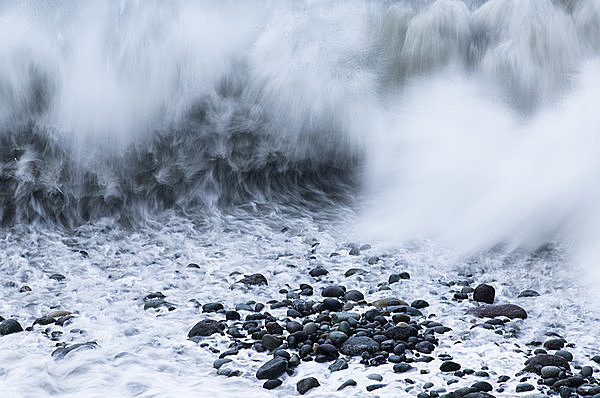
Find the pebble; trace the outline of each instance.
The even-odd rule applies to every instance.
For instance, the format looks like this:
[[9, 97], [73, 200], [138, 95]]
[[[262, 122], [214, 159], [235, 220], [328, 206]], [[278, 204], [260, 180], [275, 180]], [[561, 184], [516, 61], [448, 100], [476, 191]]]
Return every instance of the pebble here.
[[224, 325], [214, 320], [203, 320], [199, 322], [190, 330], [188, 334], [188, 338], [199, 336], [205, 337], [206, 336], [210, 336], [213, 334], [222, 332], [225, 328]]
[[225, 364], [232, 362], [232, 360], [228, 358], [222, 358], [215, 360], [213, 363], [213, 367], [217, 369], [218, 369]]
[[534, 390], [535, 387], [532, 385], [528, 383], [521, 383], [516, 386], [516, 392], [526, 392]]
[[282, 380], [278, 379], [269, 379], [263, 384], [263, 388], [270, 390], [278, 387], [282, 384]]
[[262, 337], [261, 341], [262, 345], [269, 350], [273, 350], [278, 347], [283, 343], [283, 339], [279, 337], [268, 334], [266, 334]]
[[388, 298], [378, 299], [380, 300], [375, 300], [371, 305], [377, 308], [383, 308], [392, 305], [408, 306], [408, 303], [405, 302], [395, 297], [386, 297]]
[[473, 293], [473, 300], [480, 302], [483, 302], [489, 304], [493, 304], [495, 296], [495, 289], [491, 285], [483, 284], [479, 284], [475, 289]]
[[545, 378], [553, 378], [558, 377], [558, 376], [561, 371], [560, 367], [554, 366], [545, 366], [541, 368], [540, 372], [542, 377]]
[[451, 361], [444, 361], [440, 366], [440, 370], [443, 372], [453, 372], [459, 370], [461, 367], [461, 365], [455, 362]]
[[7, 319], [0, 322], [0, 335], [6, 335], [23, 331], [23, 329], [19, 323], [19, 322], [14, 319]]
[[50, 275], [49, 278], [57, 281], [62, 281], [66, 279], [66, 277], [64, 275], [57, 273]]
[[412, 366], [407, 363], [398, 363], [393, 366], [393, 371], [396, 373], [403, 373], [413, 369], [413, 366]]
[[474, 383], [471, 387], [481, 392], [488, 392], [493, 390], [493, 388], [491, 384], [487, 382], [483, 381], [479, 381], [479, 382]]
[[366, 387], [366, 390], [370, 392], [387, 386], [387, 384], [374, 384]]
[[317, 267], [309, 271], [309, 275], [313, 277], [317, 277], [321, 276], [326, 275], [329, 273], [325, 268], [321, 266], [317, 266]]
[[421, 309], [429, 306], [429, 304], [427, 301], [423, 300], [416, 300], [411, 303], [411, 307], [419, 309]]
[[367, 379], [372, 380], [378, 381], [382, 381], [383, 380], [383, 376], [379, 375], [381, 374], [371, 374], [367, 375]]
[[345, 293], [344, 297], [347, 301], [351, 301], [358, 302], [362, 300], [364, 300], [364, 294], [357, 290], [350, 290]]
[[468, 313], [472, 314], [478, 317], [485, 318], [492, 318], [496, 317], [503, 316], [507, 317], [511, 319], [517, 318], [526, 319], [527, 315], [526, 311], [522, 308], [516, 305], [512, 304], [504, 304], [500, 305], [485, 305], [481, 306], [471, 309]]
[[51, 355], [53, 357], [56, 359], [61, 359], [68, 355], [69, 353], [84, 350], [94, 349], [98, 348], [98, 344], [92, 341], [91, 342], [79, 343], [71, 345], [67, 347], [60, 347], [53, 351]]
[[277, 356], [260, 366], [255, 376], [259, 379], [275, 379], [279, 377], [284, 374], [287, 368], [287, 361], [283, 357]]
[[344, 333], [340, 331], [333, 331], [328, 334], [328, 337], [336, 347], [340, 347], [348, 338], [348, 336]]
[[540, 369], [545, 366], [554, 366], [561, 367], [565, 369], [570, 370], [569, 362], [563, 357], [558, 355], [541, 354], [529, 359], [525, 363], [526, 367], [525, 370], [539, 372], [539, 368]]
[[30, 287], [26, 285], [25, 285], [21, 287], [19, 291], [21, 293], [30, 292], [32, 291], [31, 287]]
[[551, 339], [546, 341], [543, 345], [545, 349], [552, 350], [559, 350], [563, 348], [565, 344], [565, 340], [561, 338], [554, 338], [556, 339]]
[[347, 361], [342, 358], [338, 358], [330, 365], [329, 365], [328, 369], [332, 372], [341, 371], [339, 370], [347, 369], [348, 365]]
[[324, 297], [342, 297], [345, 295], [346, 289], [342, 286], [329, 286], [325, 288], [322, 291], [321, 295]]
[[355, 356], [360, 355], [365, 352], [372, 354], [379, 350], [379, 344], [374, 340], [366, 336], [353, 336], [346, 340], [343, 344], [340, 350], [343, 354], [351, 356]]
[[357, 384], [356, 380], [350, 379], [348, 380], [338, 387], [337, 391], [343, 390], [345, 388], [351, 386], [356, 386]]
[[554, 354], [557, 356], [563, 357], [565, 359], [570, 362], [571, 361], [573, 360], [573, 355], [569, 352], [565, 350], [559, 350]]
[[537, 292], [538, 291], [528, 289], [521, 292], [520, 293], [518, 296], [519, 298], [526, 297], [536, 297], [541, 295]]
[[59, 310], [51, 312], [47, 314], [46, 313], [46, 317], [57, 318], [70, 315], [72, 314], [71, 312], [62, 310]]
[[312, 377], [307, 377], [297, 382], [296, 387], [298, 392], [302, 395], [303, 395], [307, 392], [313, 388], [319, 387], [320, 385], [319, 381], [316, 378]]
[[263, 286], [261, 285], [267, 286], [268, 282], [266, 278], [263, 274], [257, 273], [255, 274], [249, 275], [245, 275], [245, 277], [235, 283], [241, 283], [248, 286]]
[[225, 308], [224, 307], [223, 304], [219, 303], [208, 303], [202, 306], [202, 312], [206, 313], [215, 312], [216, 312]]

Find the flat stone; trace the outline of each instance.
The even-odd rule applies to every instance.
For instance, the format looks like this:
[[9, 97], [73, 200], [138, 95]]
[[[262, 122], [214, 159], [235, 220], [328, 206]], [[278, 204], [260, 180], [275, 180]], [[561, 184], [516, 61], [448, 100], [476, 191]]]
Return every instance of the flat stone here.
[[70, 353], [85, 350], [95, 349], [99, 347], [96, 342], [90, 341], [92, 342], [79, 343], [71, 345], [67, 347], [60, 347], [56, 349], [56, 350], [52, 352], [51, 356], [57, 359], [61, 359], [65, 357]]
[[47, 314], [46, 317], [55, 318], [63, 317], [64, 316], [71, 315], [72, 313], [68, 311], [60, 310], [56, 310], [58, 311], [54, 311]]
[[393, 305], [397, 305], [408, 306], [408, 303], [395, 297], [388, 297], [386, 298], [380, 299], [375, 301], [371, 303], [371, 305], [377, 308], [384, 308], [391, 304], [389, 303], [393, 303]]
[[328, 370], [329, 368], [330, 372], [334, 372], [349, 368], [348, 367], [348, 364], [346, 360], [342, 358], [338, 358], [337, 360], [330, 365], [329, 364]]
[[525, 310], [517, 305], [511, 304], [503, 304], [501, 305], [485, 305], [474, 308], [467, 312], [471, 314], [481, 318], [492, 318], [500, 316], [505, 316], [511, 319], [519, 318], [523, 319], [527, 319], [527, 314]]
[[528, 289], [521, 292], [520, 293], [518, 296], [519, 298], [528, 297], [536, 297], [541, 295], [537, 292], [538, 291]]
[[278, 387], [283, 383], [282, 380], [278, 379], [269, 379], [271, 380], [267, 380], [263, 385], [263, 389], [264, 388], [268, 390], [271, 390]]
[[526, 367], [525, 370], [534, 372], [539, 373], [543, 367], [548, 366], [554, 366], [561, 367], [567, 370], [570, 370], [570, 366], [567, 360], [561, 356], [555, 355], [543, 354], [539, 354], [532, 358], [528, 359], [525, 363]]

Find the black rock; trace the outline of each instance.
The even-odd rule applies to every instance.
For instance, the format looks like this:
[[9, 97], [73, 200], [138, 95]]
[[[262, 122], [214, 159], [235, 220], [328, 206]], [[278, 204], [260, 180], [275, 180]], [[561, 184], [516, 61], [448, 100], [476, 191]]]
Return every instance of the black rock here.
[[393, 366], [393, 368], [394, 372], [399, 373], [403, 373], [413, 369], [413, 367], [407, 363], [398, 363]]
[[360, 291], [356, 290], [350, 290], [345, 293], [344, 298], [348, 301], [353, 301], [357, 302], [363, 300], [364, 300], [364, 296]]
[[219, 333], [225, 329], [224, 325], [214, 320], [203, 320], [199, 322], [190, 330], [188, 334], [188, 339], [196, 336], [204, 336], [202, 337], [213, 335], [211, 334]]
[[286, 328], [289, 333], [292, 334], [296, 332], [304, 330], [303, 329], [303, 325], [296, 321], [290, 321], [286, 323]]
[[349, 386], [356, 386], [357, 384], [357, 382], [355, 380], [351, 379], [349, 380], [348, 380], [338, 387], [337, 391], [343, 390], [345, 388]]
[[461, 365], [455, 362], [451, 361], [445, 361], [440, 366], [440, 370], [443, 372], [453, 372], [459, 370], [461, 367]]
[[435, 347], [431, 342], [427, 341], [421, 341], [415, 345], [415, 349], [419, 352], [423, 353], [428, 354], [434, 351]]
[[526, 297], [536, 297], [541, 295], [537, 292], [533, 290], [529, 290], [529, 289], [521, 292], [518, 296], [519, 298]]
[[380, 388], [386, 387], [388, 385], [386, 384], [374, 384], [366, 387], [366, 390], [370, 392]]
[[396, 326], [390, 328], [385, 331], [385, 335], [389, 338], [396, 340], [407, 341], [410, 337], [414, 337], [418, 335], [417, 329], [411, 326]]
[[263, 385], [263, 388], [270, 390], [276, 388], [282, 384], [282, 380], [278, 379], [269, 379], [271, 380], [267, 380]]
[[343, 308], [343, 304], [339, 301], [335, 299], [331, 298], [327, 298], [323, 300], [323, 309], [329, 310], [332, 311], [339, 311]]
[[411, 307], [419, 309], [421, 309], [429, 306], [429, 304], [427, 301], [423, 300], [416, 300], [411, 303]]
[[516, 305], [512, 304], [504, 304], [502, 305], [485, 305], [481, 306], [471, 309], [468, 313], [472, 314], [478, 317], [485, 318], [492, 318], [500, 316], [505, 316], [512, 319], [517, 318], [527, 319], [527, 314], [524, 309]]
[[219, 303], [208, 303], [202, 306], [202, 312], [208, 313], [211, 312], [216, 312], [220, 310], [224, 309], [224, 308], [223, 304]]
[[349, 277], [354, 275], [357, 274], [362, 275], [367, 274], [367, 271], [359, 268], [351, 268], [346, 271], [344, 275], [346, 276], [344, 277]]
[[219, 358], [213, 362], [213, 366], [215, 369], [219, 369], [222, 366], [228, 363], [231, 363], [232, 361], [231, 359], [227, 358]]
[[372, 354], [379, 350], [379, 344], [374, 340], [366, 336], [353, 336], [346, 340], [343, 344], [339, 351], [345, 355], [354, 356], [361, 355], [364, 351]]
[[542, 367], [547, 366], [556, 366], [561, 367], [565, 369], [570, 370], [570, 365], [566, 359], [558, 355], [541, 354], [529, 359], [525, 363], [526, 366], [525, 370], [534, 372], [539, 374]]
[[276, 322], [267, 322], [265, 325], [265, 327], [268, 333], [272, 334], [281, 335], [283, 332], [283, 327]]
[[333, 360], [337, 358], [339, 355], [337, 350], [335, 346], [331, 344], [320, 344], [317, 349], [317, 353], [318, 355], [322, 355], [329, 360]]
[[37, 319], [36, 319], [33, 324], [34, 325], [38, 324], [41, 325], [47, 325], [55, 323], [57, 321], [53, 318], [49, 317], [42, 317]]
[[475, 301], [482, 302], [489, 304], [493, 304], [495, 295], [495, 289], [491, 285], [483, 284], [479, 284], [475, 289], [473, 293], [473, 298]]
[[61, 274], [56, 273], [51, 275], [50, 274], [49, 278], [57, 281], [61, 281], [66, 279], [66, 277], [65, 276]]
[[479, 381], [479, 382], [474, 383], [471, 387], [476, 389], [477, 391], [484, 392], [488, 392], [493, 390], [493, 388], [491, 384], [487, 382], [483, 381]]
[[236, 283], [241, 283], [248, 286], [259, 286], [263, 285], [267, 286], [268, 284], [267, 280], [265, 276], [259, 273], [255, 273], [257, 274], [247, 275]]
[[154, 299], [165, 299], [166, 297], [162, 292], [158, 291], [156, 292], [154, 292], [147, 295], [143, 298], [143, 301], [146, 301]]
[[329, 274], [328, 273], [328, 272], [325, 268], [321, 266], [317, 266], [317, 267], [309, 271], [309, 275], [313, 277], [317, 277], [321, 276]]
[[283, 338], [274, 336], [269, 334], [265, 334], [262, 338], [261, 342], [263, 346], [269, 350], [273, 350], [278, 347], [283, 343]]
[[401, 278], [399, 274], [391, 274], [388, 279], [388, 284], [392, 284], [397, 282], [401, 280]]
[[19, 291], [21, 293], [30, 292], [32, 291], [31, 287], [30, 287], [26, 285], [25, 285], [21, 287]]
[[19, 332], [22, 332], [23, 330], [19, 322], [13, 319], [7, 319], [0, 322], [0, 335], [6, 335]]
[[159, 309], [160, 307], [164, 307], [171, 311], [175, 310], [176, 307], [172, 304], [162, 299], [150, 299], [144, 302], [144, 310], [153, 309]]
[[343, 297], [345, 294], [346, 289], [342, 286], [329, 286], [325, 288], [324, 288], [321, 293], [323, 297]]
[[534, 386], [528, 383], [521, 383], [516, 386], [516, 392], [526, 392], [534, 390], [535, 388]]
[[545, 342], [543, 346], [548, 350], [559, 350], [563, 348], [565, 344], [566, 343], [564, 339], [560, 338], [553, 338], [555, 339], [550, 339]]
[[226, 314], [226, 320], [240, 320], [241, 318], [240, 314], [236, 311], [230, 310], [231, 311], [226, 311], [225, 316]]
[[73, 345], [66, 347], [60, 347], [56, 349], [56, 350], [52, 352], [51, 356], [57, 359], [61, 359], [70, 353], [85, 350], [94, 349], [98, 348], [98, 344], [92, 341], [90, 342], [73, 344]]
[[329, 368], [330, 372], [333, 372], [341, 370], [346, 369], [348, 368], [348, 364], [347, 361], [341, 358], [339, 358], [336, 360], [330, 366], [329, 364], [328, 370]]
[[256, 373], [256, 377], [259, 379], [275, 379], [279, 377], [284, 374], [287, 368], [287, 362], [282, 356], [277, 356], [272, 359], [261, 366]]
[[319, 382], [316, 378], [312, 377], [308, 377], [298, 381], [296, 387], [297, 387], [297, 391], [302, 395], [309, 391], [311, 389], [320, 386]]

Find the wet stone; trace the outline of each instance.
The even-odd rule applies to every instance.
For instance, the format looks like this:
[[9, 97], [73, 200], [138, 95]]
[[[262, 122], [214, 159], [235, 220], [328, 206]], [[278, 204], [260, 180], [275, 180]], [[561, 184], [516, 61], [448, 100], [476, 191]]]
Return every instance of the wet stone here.
[[322, 291], [321, 295], [324, 297], [342, 297], [344, 296], [346, 291], [344, 287], [342, 286], [329, 286], [325, 288]]
[[344, 297], [347, 301], [351, 301], [358, 302], [362, 300], [364, 300], [364, 296], [360, 291], [356, 290], [350, 290], [345, 293]]
[[225, 329], [224, 325], [214, 320], [202, 320], [195, 325], [188, 333], [188, 338], [196, 337], [199, 336], [204, 337], [209, 336], [216, 333], [219, 333]]
[[[216, 312], [220, 310], [224, 309], [224, 308], [223, 304], [219, 303], [208, 303], [202, 306], [202, 312], [206, 313], [215, 312]], [[250, 310], [252, 310], [251, 308], [250, 306]]]
[[393, 368], [394, 372], [399, 373], [403, 373], [413, 369], [413, 367], [407, 363], [398, 363], [393, 366]]
[[57, 281], [62, 281], [66, 279], [66, 277], [64, 275], [57, 273], [50, 275], [49, 278]]
[[215, 360], [213, 363], [213, 367], [217, 369], [218, 369], [225, 364], [232, 362], [232, 360], [228, 358], [222, 358]]
[[565, 344], [566, 343], [564, 339], [560, 338], [554, 338], [556, 339], [551, 339], [546, 341], [543, 345], [545, 349], [550, 350], [559, 350], [563, 348]]
[[283, 339], [269, 334], [265, 334], [262, 338], [261, 342], [263, 346], [269, 350], [273, 350], [278, 347], [283, 343]]
[[346, 340], [343, 344], [340, 350], [343, 354], [351, 356], [355, 356], [360, 355], [365, 352], [372, 354], [379, 350], [379, 344], [374, 340], [366, 336], [353, 336]]
[[440, 366], [440, 370], [443, 372], [453, 372], [459, 370], [461, 367], [461, 365], [455, 362], [451, 361], [444, 361]]
[[256, 373], [256, 377], [259, 379], [275, 379], [279, 377], [284, 374], [287, 368], [287, 361], [283, 357], [277, 356], [272, 359], [261, 366]]
[[266, 390], [271, 390], [278, 387], [282, 384], [282, 380], [278, 379], [269, 379], [263, 384], [263, 388], [268, 389]]
[[521, 383], [516, 386], [516, 392], [526, 392], [534, 390], [535, 387], [532, 385], [528, 383]]
[[23, 330], [19, 322], [14, 319], [7, 319], [0, 322], [0, 335], [6, 335], [19, 332], [22, 332]]
[[475, 289], [473, 293], [473, 300], [480, 302], [483, 302], [489, 304], [493, 304], [495, 296], [495, 289], [491, 285], [483, 284], [479, 284]]
[[484, 305], [473, 309], [469, 311], [469, 313], [482, 318], [492, 318], [496, 317], [503, 316], [507, 317], [511, 319], [517, 318], [526, 319], [527, 315], [524, 309], [516, 305], [512, 304], [504, 304], [502, 305]]
[[74, 344], [66, 347], [59, 347], [50, 355], [56, 359], [61, 359], [66, 357], [69, 353], [76, 352], [86, 350], [94, 349], [98, 348], [98, 344], [92, 341], [91, 342], [81, 343]]
[[341, 358], [337, 358], [331, 365], [329, 365], [328, 369], [332, 372], [341, 371], [339, 370], [347, 369], [348, 365], [347, 361]]
[[236, 283], [240, 283], [245, 285], [248, 286], [263, 286], [261, 285], [267, 286], [268, 284], [267, 280], [265, 276], [259, 273], [255, 273], [257, 274], [247, 275]]
[[339, 391], [344, 389], [347, 387], [352, 386], [356, 386], [357, 384], [356, 380], [350, 379], [348, 380], [338, 387], [337, 391]]
[[326, 275], [329, 273], [324, 267], [320, 266], [317, 267], [309, 271], [309, 275], [313, 277], [317, 277]]
[[528, 297], [536, 297], [541, 295], [537, 292], [538, 291], [528, 289], [521, 292], [520, 293], [518, 296], [519, 298]]
[[387, 386], [387, 384], [374, 384], [372, 385], [368, 385], [366, 388], [366, 390], [370, 392]]
[[427, 301], [423, 300], [416, 300], [411, 303], [411, 307], [419, 309], [421, 309], [429, 306], [429, 304]]
[[312, 377], [307, 377], [297, 382], [297, 383], [296, 387], [298, 392], [302, 395], [304, 394], [313, 388], [319, 387], [320, 385], [319, 381], [316, 378]]

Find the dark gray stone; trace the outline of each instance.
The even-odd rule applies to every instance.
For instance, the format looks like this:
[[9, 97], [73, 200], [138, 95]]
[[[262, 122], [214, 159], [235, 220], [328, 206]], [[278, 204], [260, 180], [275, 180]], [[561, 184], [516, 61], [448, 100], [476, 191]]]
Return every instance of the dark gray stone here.
[[472, 314], [478, 317], [485, 318], [492, 318], [500, 316], [505, 316], [512, 319], [517, 318], [526, 319], [527, 315], [526, 311], [522, 308], [516, 305], [512, 304], [504, 304], [502, 305], [485, 305], [481, 306], [471, 309], [468, 313]]
[[272, 359], [261, 366], [256, 373], [256, 377], [259, 379], [275, 379], [283, 375], [287, 368], [287, 361], [283, 357], [277, 356]]
[[329, 286], [325, 288], [324, 288], [321, 293], [323, 297], [343, 297], [345, 294], [345, 288], [342, 286]]
[[0, 322], [0, 335], [6, 335], [23, 331], [23, 329], [19, 323], [19, 322], [14, 319], [7, 319]]
[[352, 336], [344, 342], [340, 350], [343, 354], [351, 356], [356, 356], [361, 355], [364, 351], [372, 354], [379, 350], [379, 344], [374, 340], [366, 336]]
[[260, 286], [262, 285], [267, 286], [268, 284], [267, 280], [265, 276], [259, 273], [255, 273], [257, 274], [247, 275], [236, 283], [241, 283], [248, 286]]
[[337, 391], [343, 390], [345, 388], [351, 386], [356, 386], [357, 384], [356, 380], [350, 379], [348, 380], [338, 387]]
[[296, 387], [297, 387], [297, 391], [302, 395], [303, 395], [311, 389], [320, 386], [319, 382], [316, 378], [312, 377], [308, 377], [298, 381]]
[[212, 334], [219, 333], [225, 329], [224, 325], [214, 320], [210, 320], [206, 319], [208, 320], [203, 320], [199, 322], [190, 330], [188, 334], [188, 339], [197, 336], [203, 336], [201, 337], [211, 336]]
[[76, 352], [80, 351], [85, 350], [95, 349], [99, 347], [96, 342], [90, 341], [92, 342], [79, 343], [66, 347], [59, 347], [50, 355], [56, 359], [61, 359], [63, 358], [72, 352]]
[[475, 289], [473, 293], [473, 300], [480, 302], [483, 302], [489, 304], [493, 304], [495, 296], [495, 289], [491, 285], [483, 284], [479, 284]]

